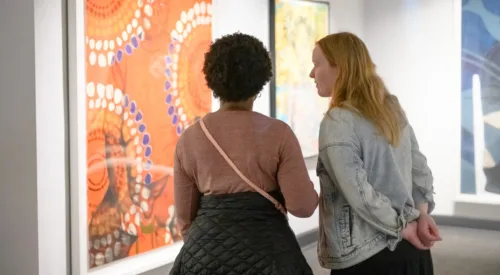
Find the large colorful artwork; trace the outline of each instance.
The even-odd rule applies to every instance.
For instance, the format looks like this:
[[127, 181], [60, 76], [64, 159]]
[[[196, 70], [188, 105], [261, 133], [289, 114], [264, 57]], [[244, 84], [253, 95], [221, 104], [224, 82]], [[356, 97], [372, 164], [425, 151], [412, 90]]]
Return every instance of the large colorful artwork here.
[[176, 226], [175, 211], [173, 204], [173, 166], [175, 145], [182, 132], [199, 117], [211, 110], [211, 92], [206, 85], [202, 71], [204, 55], [212, 40], [211, 23], [212, 1], [176, 0], [86, 0], [86, 14], [87, 132], [87, 158], [88, 173], [87, 180], [89, 268], [101, 266], [114, 261], [171, 244], [181, 238]]
[[491, 196], [495, 196], [500, 200], [500, 158], [500, 24], [500, 0], [462, 0], [462, 92], [462, 147], [461, 192], [465, 194], [473, 194]]
[[294, 0], [274, 0], [274, 34], [275, 69], [276, 73], [274, 90], [275, 98], [275, 117], [288, 123], [297, 135], [305, 157], [316, 155], [318, 151], [318, 143], [319, 125], [328, 107], [328, 100], [318, 96], [313, 80], [308, 77], [313, 66], [311, 57], [315, 42], [329, 33], [329, 7], [328, 3], [321, 2]]

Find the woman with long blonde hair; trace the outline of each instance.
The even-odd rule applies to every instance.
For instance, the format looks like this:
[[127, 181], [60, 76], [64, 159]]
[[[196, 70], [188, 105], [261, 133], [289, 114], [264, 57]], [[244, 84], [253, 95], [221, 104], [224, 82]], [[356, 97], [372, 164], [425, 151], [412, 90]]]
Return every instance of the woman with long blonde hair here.
[[441, 240], [437, 226], [429, 215], [434, 208], [433, 189], [433, 178], [425, 157], [420, 151], [415, 135], [397, 98], [389, 93], [381, 78], [377, 75], [375, 66], [363, 41], [353, 34], [343, 32], [329, 35], [318, 41], [312, 55], [314, 66], [309, 76], [315, 80], [319, 96], [331, 98], [329, 109], [321, 124], [319, 139], [320, 146], [317, 171], [321, 184], [318, 254], [320, 264], [336, 275], [353, 274], [387, 275], [391, 274], [420, 275], [434, 274], [430, 249], [435, 241]]

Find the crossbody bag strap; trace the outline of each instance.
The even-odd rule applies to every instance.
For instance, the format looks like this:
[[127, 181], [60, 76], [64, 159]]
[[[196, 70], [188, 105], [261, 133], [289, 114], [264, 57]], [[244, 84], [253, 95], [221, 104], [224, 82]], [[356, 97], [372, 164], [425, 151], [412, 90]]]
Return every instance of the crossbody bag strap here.
[[231, 167], [238, 175], [238, 176], [255, 190], [271, 202], [272, 202], [275, 207], [282, 213], [286, 216], [286, 211], [282, 205], [274, 198], [264, 190], [260, 188], [246, 177], [235, 165], [220, 146], [210, 133], [206, 127], [202, 119], [200, 119], [200, 125], [207, 138], [209, 139], [214, 146], [219, 152], [226, 161]]

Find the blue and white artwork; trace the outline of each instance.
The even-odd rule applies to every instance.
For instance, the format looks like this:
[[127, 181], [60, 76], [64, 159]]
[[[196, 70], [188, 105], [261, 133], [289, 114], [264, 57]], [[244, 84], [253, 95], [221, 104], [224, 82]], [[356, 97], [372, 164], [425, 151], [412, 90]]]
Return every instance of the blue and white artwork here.
[[482, 194], [493, 195], [500, 194], [500, 0], [462, 0], [462, 82], [461, 97], [462, 103], [461, 172], [461, 194]]

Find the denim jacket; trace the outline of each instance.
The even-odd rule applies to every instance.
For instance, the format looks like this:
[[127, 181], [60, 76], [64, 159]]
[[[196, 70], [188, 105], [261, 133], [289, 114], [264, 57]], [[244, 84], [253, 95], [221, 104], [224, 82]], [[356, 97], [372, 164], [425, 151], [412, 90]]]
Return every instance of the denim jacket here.
[[419, 203], [429, 202], [429, 213], [434, 209], [433, 192], [433, 178], [425, 157], [420, 151], [414, 132], [409, 124], [403, 128], [400, 142], [397, 147], [391, 146], [370, 121], [351, 111], [335, 107], [324, 117], [320, 128], [317, 173], [321, 183], [318, 256], [321, 266], [328, 269], [342, 269], [350, 267], [367, 259], [386, 248], [393, 250], [402, 238], [401, 233], [408, 223], [417, 219], [421, 213], [414, 206]]

